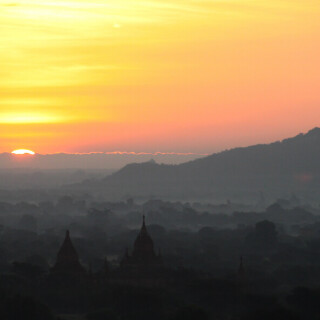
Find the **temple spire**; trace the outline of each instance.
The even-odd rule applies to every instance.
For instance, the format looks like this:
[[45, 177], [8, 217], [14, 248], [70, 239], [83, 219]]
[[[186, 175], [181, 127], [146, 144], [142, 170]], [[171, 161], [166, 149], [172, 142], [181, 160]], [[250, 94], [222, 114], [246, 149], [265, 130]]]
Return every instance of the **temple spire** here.
[[149, 265], [153, 265], [153, 266], [162, 264], [161, 255], [157, 256], [154, 250], [154, 246], [153, 241], [147, 230], [145, 218], [144, 213], [142, 216], [142, 226], [140, 231], [134, 243], [134, 247], [131, 255], [130, 256], [127, 248], [124, 258], [123, 258], [121, 263], [123, 266], [127, 265], [144, 266]]
[[84, 268], [80, 264], [77, 252], [72, 243], [69, 230], [66, 230], [65, 238], [62, 245], [59, 250], [57, 256], [56, 262], [54, 267], [52, 268], [52, 272], [59, 273], [83, 273], [85, 272]]
[[242, 285], [246, 282], [246, 274], [243, 263], [243, 257], [241, 254], [240, 258], [240, 262], [237, 274], [237, 282]]

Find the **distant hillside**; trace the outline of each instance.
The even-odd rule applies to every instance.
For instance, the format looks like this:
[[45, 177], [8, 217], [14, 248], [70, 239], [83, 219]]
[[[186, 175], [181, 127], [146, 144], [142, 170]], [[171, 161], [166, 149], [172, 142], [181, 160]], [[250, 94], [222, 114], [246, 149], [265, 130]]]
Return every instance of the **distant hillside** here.
[[153, 153], [143, 152], [139, 153], [129, 152], [110, 152], [102, 153], [77, 154], [68, 154], [64, 153], [48, 154], [36, 154], [33, 156], [24, 157], [15, 156], [9, 153], [0, 153], [0, 170], [4, 170], [21, 168], [25, 169], [46, 170], [68, 169], [99, 170], [110, 170], [115, 171], [130, 163], [134, 162], [141, 163], [146, 161], [153, 157], [158, 161], [169, 164], [177, 164], [196, 159], [203, 156], [199, 154], [185, 153], [163, 153], [159, 152]]
[[293, 192], [307, 194], [314, 194], [320, 191], [320, 128], [315, 128], [305, 134], [300, 134], [292, 138], [269, 144], [232, 149], [178, 165], [159, 165], [153, 161], [142, 163], [130, 164], [111, 175], [99, 181], [91, 181], [91, 183], [82, 183], [81, 188], [89, 188], [115, 196], [127, 195], [136, 196], [153, 196], [202, 197], [236, 197], [241, 195], [256, 196], [261, 191], [271, 195], [279, 196]]

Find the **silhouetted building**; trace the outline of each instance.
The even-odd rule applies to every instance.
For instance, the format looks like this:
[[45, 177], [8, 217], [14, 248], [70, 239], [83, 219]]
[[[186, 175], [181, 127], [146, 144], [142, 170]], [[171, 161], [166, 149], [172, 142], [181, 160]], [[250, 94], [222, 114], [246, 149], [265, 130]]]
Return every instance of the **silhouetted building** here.
[[244, 281], [246, 276], [245, 274], [245, 270], [243, 264], [243, 256], [241, 256], [240, 259], [240, 263], [237, 274], [238, 281], [240, 282]]
[[134, 243], [133, 251], [131, 257], [129, 254], [128, 247], [126, 250], [125, 255], [121, 263], [121, 267], [144, 267], [161, 266], [163, 262], [160, 253], [157, 256], [154, 250], [154, 246], [153, 241], [148, 232], [145, 223], [145, 216], [143, 216], [143, 221], [141, 229]]
[[63, 243], [57, 255], [55, 266], [51, 269], [51, 273], [56, 274], [63, 274], [80, 275], [84, 275], [86, 272], [82, 265], [80, 264], [79, 260], [78, 255], [74, 247], [70, 238], [70, 234], [67, 229], [65, 238]]

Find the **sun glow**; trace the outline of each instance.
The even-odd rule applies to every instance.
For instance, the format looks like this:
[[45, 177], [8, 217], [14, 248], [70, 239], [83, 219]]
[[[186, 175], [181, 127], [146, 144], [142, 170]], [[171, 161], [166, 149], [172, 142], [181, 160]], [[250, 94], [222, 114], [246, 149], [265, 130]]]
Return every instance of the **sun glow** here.
[[[206, 1], [184, 0], [23, 0], [7, 1], [0, 2], [0, 153], [25, 145], [39, 153], [109, 151], [116, 149], [140, 151], [164, 151], [208, 153], [223, 148], [275, 140], [319, 125], [320, 111], [319, 104], [320, 56], [320, 0], [280, 0], [226, 0]], [[283, 120], [275, 123], [274, 118]], [[252, 136], [252, 130], [258, 133]]]
[[35, 152], [32, 151], [27, 149], [19, 149], [12, 151], [12, 154], [19, 155], [35, 155]]
[[60, 120], [58, 117], [44, 114], [40, 114], [14, 113], [10, 113], [8, 114], [0, 114], [0, 123], [7, 124], [24, 124], [28, 123], [32, 124], [43, 123], [54, 123], [59, 121]]

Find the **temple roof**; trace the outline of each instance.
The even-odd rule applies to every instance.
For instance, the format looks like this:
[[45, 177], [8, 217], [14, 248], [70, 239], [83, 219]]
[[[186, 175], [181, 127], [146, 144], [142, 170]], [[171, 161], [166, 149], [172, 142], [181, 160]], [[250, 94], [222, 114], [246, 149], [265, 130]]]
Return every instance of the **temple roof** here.
[[79, 261], [78, 255], [72, 243], [69, 230], [67, 230], [66, 233], [64, 241], [58, 252], [57, 257], [56, 263], [52, 271], [54, 272], [69, 273], [83, 273], [84, 269], [81, 265]]
[[246, 274], [245, 269], [243, 263], [243, 258], [241, 255], [240, 259], [240, 263], [237, 274], [237, 280], [238, 282], [243, 284], [246, 280]]
[[69, 230], [67, 230], [66, 233], [64, 241], [58, 253], [58, 257], [63, 258], [72, 258], [78, 260], [78, 255], [72, 243]]
[[134, 252], [137, 251], [143, 250], [144, 251], [146, 250], [153, 251], [153, 241], [148, 232], [145, 223], [145, 217], [143, 214], [143, 221], [141, 229], [135, 241], [134, 246]]

